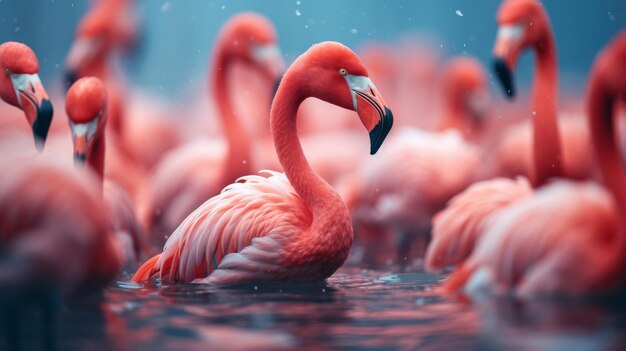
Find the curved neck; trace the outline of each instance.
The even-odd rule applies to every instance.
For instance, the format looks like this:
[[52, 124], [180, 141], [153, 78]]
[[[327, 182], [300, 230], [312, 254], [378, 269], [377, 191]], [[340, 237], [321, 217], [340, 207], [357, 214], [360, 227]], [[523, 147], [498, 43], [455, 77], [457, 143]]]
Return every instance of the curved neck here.
[[548, 31], [545, 36], [534, 48], [536, 55], [536, 65], [532, 95], [532, 106], [534, 139], [533, 148], [535, 171], [534, 182], [536, 186], [543, 184], [549, 178], [563, 175], [561, 147], [556, 108], [558, 93], [556, 53], [552, 32]]
[[104, 170], [105, 148], [105, 140], [104, 133], [103, 133], [95, 138], [93, 147], [86, 157], [86, 162], [88, 166], [96, 173], [99, 178], [99, 182], [98, 183], [102, 190], [103, 183], [104, 179]]
[[219, 115], [227, 142], [228, 148], [228, 153], [222, 176], [221, 187], [234, 182], [238, 177], [251, 173], [250, 149], [248, 139], [244, 129], [237, 117], [231, 100], [229, 96], [228, 73], [232, 59], [221, 50], [216, 56], [215, 69], [212, 82]]
[[[344, 221], [350, 223], [351, 219], [347, 208], [340, 196], [334, 191], [332, 187], [312, 170], [304, 155], [297, 132], [297, 112], [300, 104], [308, 97], [299, 91], [297, 81], [286, 75], [283, 80], [272, 105], [270, 122], [273, 139], [279, 161], [284, 170], [287, 177], [293, 187], [312, 212], [314, 228], [323, 228], [322, 232], [330, 232], [329, 223], [337, 223], [337, 221]], [[349, 236], [351, 243], [352, 232], [342, 234]]]
[[590, 92], [589, 101], [589, 114], [591, 121], [591, 134], [594, 146], [595, 156], [597, 158], [603, 180], [607, 187], [613, 195], [621, 212], [619, 217], [623, 220], [626, 220], [626, 176], [620, 151], [616, 141], [616, 137], [613, 113], [615, 104], [615, 97], [608, 93], [606, 89], [598, 84], [593, 84]]
[[620, 225], [620, 229], [616, 236], [617, 241], [614, 246], [615, 250], [619, 250], [618, 256], [622, 258], [626, 257], [626, 172], [624, 168], [622, 156], [616, 138], [614, 118], [615, 103], [616, 101], [615, 96], [609, 92], [607, 88], [592, 78], [588, 100], [588, 115], [590, 120], [591, 134], [595, 155], [599, 165], [601, 174], [605, 185], [609, 190], [613, 196], [617, 208]]

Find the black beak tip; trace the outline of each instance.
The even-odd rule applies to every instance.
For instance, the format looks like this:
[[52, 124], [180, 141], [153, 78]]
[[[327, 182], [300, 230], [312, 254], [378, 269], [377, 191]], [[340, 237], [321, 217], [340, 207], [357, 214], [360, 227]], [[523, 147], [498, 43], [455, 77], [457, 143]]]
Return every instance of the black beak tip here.
[[274, 83], [272, 90], [272, 99], [276, 94], [277, 92], [279, 87], [282, 80], [282, 76], [278, 78], [277, 78], [275, 82]]
[[82, 153], [75, 153], [74, 156], [74, 163], [77, 165], [83, 165], [86, 161], [86, 154]]
[[37, 111], [37, 116], [35, 122], [33, 123], [32, 128], [35, 140], [35, 145], [40, 152], [42, 151], [48, 134], [52, 119], [53, 115], [53, 108], [51, 102], [48, 100], [43, 100]]
[[505, 94], [505, 97], [511, 100], [515, 98], [515, 92], [512, 72], [511, 71], [504, 60], [501, 58], [495, 58], [493, 64], [494, 71], [500, 82]]
[[72, 70], [67, 70], [64, 75], [65, 85], [66, 90], [70, 90], [69, 89], [79, 78], [79, 77], [76, 71]]
[[370, 155], [374, 155], [378, 151], [391, 129], [393, 124], [393, 116], [392, 112], [389, 108], [385, 106], [385, 113], [381, 118], [378, 124], [371, 130], [369, 134], [370, 138]]

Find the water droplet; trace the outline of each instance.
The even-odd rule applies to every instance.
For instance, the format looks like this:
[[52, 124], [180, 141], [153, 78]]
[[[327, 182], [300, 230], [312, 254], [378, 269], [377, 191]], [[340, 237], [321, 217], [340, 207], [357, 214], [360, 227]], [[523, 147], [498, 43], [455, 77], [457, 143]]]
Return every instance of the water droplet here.
[[308, 25], [304, 25], [304, 28], [307, 29], [308, 29], [309, 26]]
[[223, 10], [227, 7], [224, 5], [222, 5], [221, 8]]
[[301, 1], [296, 1], [296, 5], [300, 5], [301, 3]]
[[415, 300], [415, 304], [418, 306], [424, 305], [425, 301], [424, 298], [419, 298]]
[[359, 31], [355, 28], [354, 28], [352, 29], [351, 30], [351, 34], [357, 34], [358, 32]]
[[254, 286], [254, 290], [257, 291], [258, 290], [258, 286]]
[[20, 27], [18, 26], [19, 27], [15, 27], [14, 30], [15, 32], [19, 32], [20, 31]]
[[300, 10], [296, 9], [295, 11], [295, 15], [297, 16], [301, 16], [301, 14]]
[[613, 21], [615, 21], [615, 16], [610, 12], [612, 11], [608, 11], [608, 15], [610, 20]]
[[171, 8], [171, 4], [168, 0], [168, 2], [163, 3], [160, 9], [161, 12], [166, 12], [170, 10]]
[[324, 289], [323, 287], [322, 292], [325, 293], [326, 291], [325, 287]]
[[247, 164], [247, 160], [243, 160], [242, 162], [243, 164]]
[[532, 111], [532, 115], [535, 116], [536, 115], [536, 111]]
[[456, 15], [457, 15], [461, 17], [463, 17], [463, 14], [461, 10], [457, 10], [455, 11]]

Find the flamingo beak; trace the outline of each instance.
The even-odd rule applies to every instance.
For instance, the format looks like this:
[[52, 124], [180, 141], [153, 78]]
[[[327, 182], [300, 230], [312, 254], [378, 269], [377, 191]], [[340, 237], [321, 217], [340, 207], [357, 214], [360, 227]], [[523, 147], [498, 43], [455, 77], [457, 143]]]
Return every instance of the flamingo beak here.
[[29, 123], [31, 125], [35, 141], [35, 145], [38, 151], [42, 151], [46, 140], [53, 115], [53, 108], [51, 103], [38, 75], [39, 74], [10, 74], [11, 79], [15, 90], [19, 105], [24, 112]]
[[71, 130], [74, 148], [74, 160], [76, 165], [83, 165], [85, 162], [88, 154], [93, 146], [94, 136], [97, 130], [99, 118], [95, 118], [91, 121], [86, 123], [75, 123], [70, 120], [70, 128]]
[[102, 49], [104, 46], [104, 40], [99, 37], [82, 37], [77, 39], [76, 39], [70, 50], [65, 63], [66, 70], [64, 76], [66, 85], [66, 89], [69, 89], [74, 82], [80, 78], [79, 72], [90, 62], [98, 57], [102, 53]]
[[470, 116], [476, 123], [480, 124], [484, 121], [488, 111], [489, 97], [487, 93], [483, 90], [475, 90], [469, 92], [466, 98], [466, 102], [465, 102], [467, 110]]
[[522, 24], [510, 24], [506, 25], [500, 25], [493, 51], [494, 58], [493, 67], [494, 71], [500, 82], [506, 97], [510, 99], [515, 98], [515, 92], [514, 81], [512, 72], [516, 64], [521, 48], [521, 43], [524, 36], [524, 28]]
[[369, 77], [351, 75], [347, 74], [344, 77], [348, 83], [352, 95], [353, 107], [356, 112], [369, 133], [370, 139], [370, 154], [373, 155], [378, 151], [393, 125], [393, 115], [391, 111], [387, 106], [386, 102]]
[[280, 80], [285, 70], [285, 64], [280, 50], [276, 44], [267, 44], [263, 45], [255, 45], [252, 49], [252, 57], [255, 63], [259, 65], [264, 73], [269, 79], [276, 80]]

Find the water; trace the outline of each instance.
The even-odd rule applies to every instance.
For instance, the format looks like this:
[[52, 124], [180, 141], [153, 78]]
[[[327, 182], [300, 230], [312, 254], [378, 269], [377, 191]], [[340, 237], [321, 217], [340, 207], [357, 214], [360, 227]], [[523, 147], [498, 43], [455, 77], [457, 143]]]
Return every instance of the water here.
[[102, 297], [70, 302], [58, 307], [49, 323], [34, 307], [20, 311], [19, 340], [7, 340], [7, 332], [12, 328], [2, 327], [0, 349], [12, 341], [14, 349], [25, 350], [249, 350], [337, 349], [342, 350], [560, 350], [622, 350], [626, 348], [626, 306], [607, 302], [570, 303], [561, 301], [524, 303], [508, 298], [488, 298], [483, 301], [470, 303], [463, 296], [452, 296], [441, 290], [441, 276], [419, 273], [393, 274], [387, 271], [352, 268], [341, 269], [325, 283], [300, 285], [268, 284], [249, 284], [231, 287], [216, 287], [187, 284], [160, 286], [155, 282], [145, 287], [121, 281], [107, 289]]

